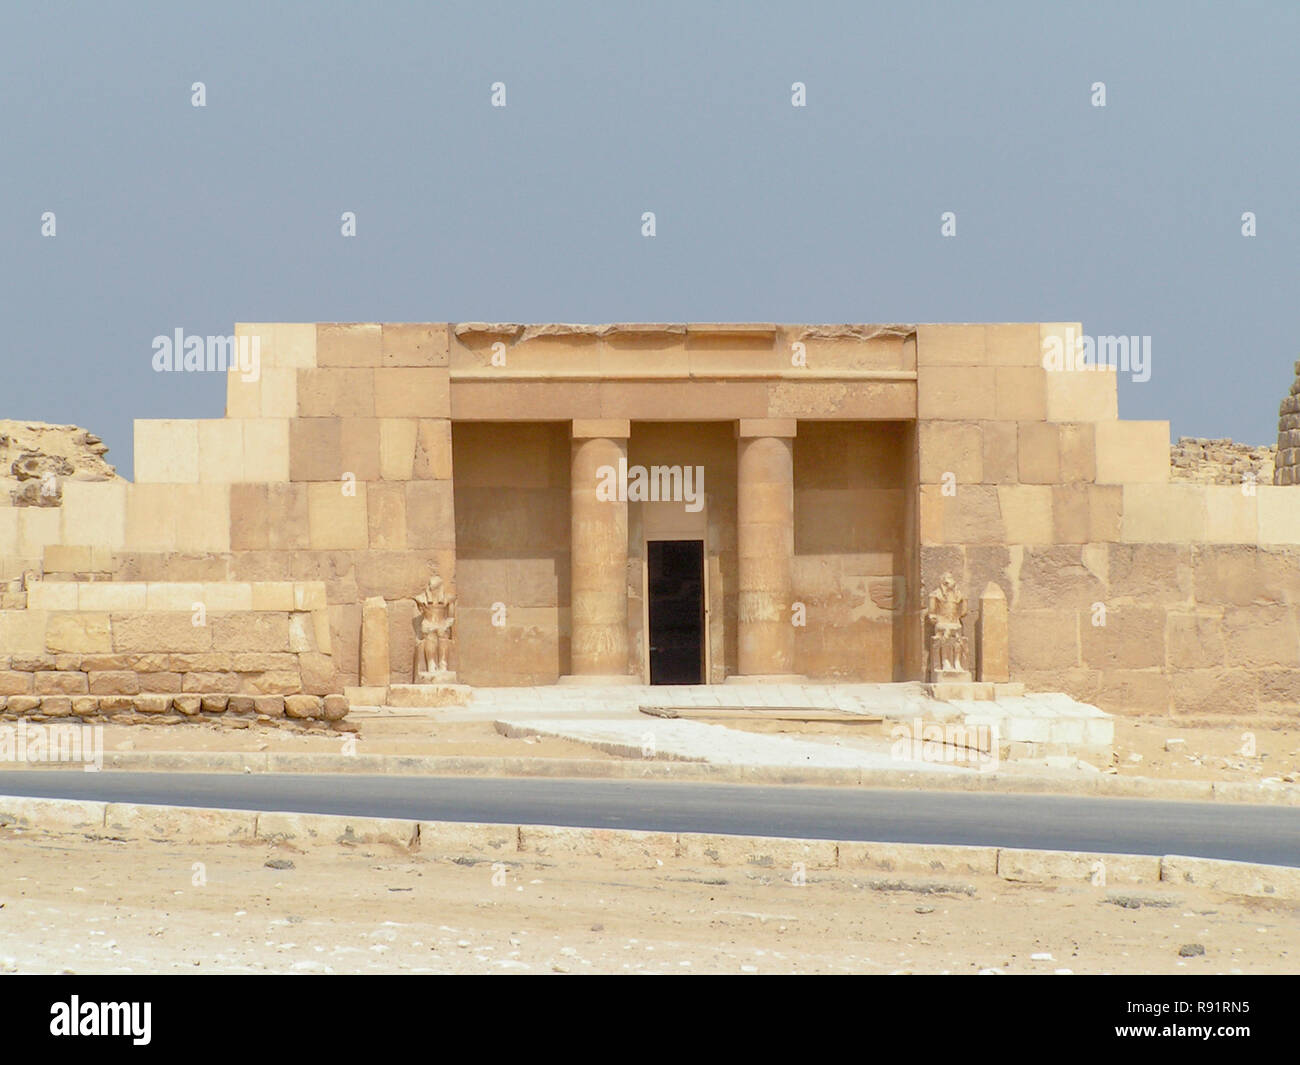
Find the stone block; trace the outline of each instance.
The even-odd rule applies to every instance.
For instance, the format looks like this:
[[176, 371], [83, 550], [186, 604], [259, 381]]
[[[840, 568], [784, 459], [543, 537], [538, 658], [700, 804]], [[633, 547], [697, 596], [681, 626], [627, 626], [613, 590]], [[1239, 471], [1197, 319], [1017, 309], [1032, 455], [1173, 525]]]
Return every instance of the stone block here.
[[[80, 612], [74, 613], [52, 613], [48, 615], [45, 633], [45, 648], [52, 652], [83, 653], [108, 652], [114, 650], [109, 614]], [[5, 649], [16, 649], [4, 643]]]
[[1080, 544], [1092, 541], [1092, 500], [1090, 492], [1094, 486], [1076, 483], [1067, 485], [1055, 485], [1051, 486], [1052, 500], [1053, 539], [1056, 543], [1071, 544]]
[[243, 480], [244, 458], [243, 419], [203, 419], [195, 421], [198, 438], [198, 480], [202, 483], [218, 483], [227, 484]]
[[1003, 485], [996, 487], [997, 499], [1005, 534], [1005, 542], [1009, 544], [1049, 544], [1054, 542], [1053, 527], [1052, 489], [1046, 485]]
[[1075, 613], [1058, 610], [1013, 610], [1010, 615], [1010, 636], [1009, 643], [1011, 675], [1019, 677], [1023, 671], [1072, 669], [1079, 665], [1079, 618]]
[[1292, 902], [1300, 900], [1300, 870], [1290, 867], [1194, 857], [1167, 855], [1161, 859], [1160, 880], [1173, 884], [1189, 884], [1226, 894]]
[[985, 326], [985, 351], [986, 361], [989, 365], [1042, 368], [1042, 357], [1040, 339], [1040, 326], [1036, 323], [1007, 323], [1003, 324], [989, 324]]
[[[211, 650], [212, 637], [209, 625], [193, 625], [193, 615], [188, 612], [151, 612], [143, 614], [118, 614], [111, 617], [112, 646], [87, 648], [83, 650], [93, 650], [127, 652], [195, 652]], [[96, 615], [79, 615], [84, 618]]]
[[389, 625], [387, 602], [381, 597], [369, 597], [362, 605], [362, 638], [360, 656], [360, 681], [362, 686], [387, 687], [390, 678]]
[[88, 675], [88, 690], [91, 695], [137, 695], [140, 691], [139, 676], [132, 670], [105, 670], [103, 671], [91, 671]]
[[340, 476], [350, 474], [358, 481], [378, 481], [380, 474], [380, 420], [368, 418], [344, 418], [341, 424], [339, 464], [341, 468]]
[[147, 585], [143, 582], [82, 582], [77, 584], [77, 602], [76, 609], [83, 611], [96, 611], [104, 613], [122, 611], [144, 611], [147, 607]]
[[272, 551], [303, 551], [312, 546], [310, 531], [309, 491], [312, 486], [304, 484], [272, 484], [267, 486], [267, 500], [269, 535], [269, 546]]
[[1202, 485], [1186, 483], [1154, 484], [1123, 484], [1122, 536], [1125, 541], [1143, 543], [1204, 543], [1208, 530], [1206, 494]]
[[[1103, 670], [1127, 670], [1164, 667], [1166, 662], [1164, 639], [1166, 616], [1163, 608], [1130, 606], [1106, 610], [1104, 615], [1090, 613], [1080, 624], [1082, 659], [1086, 667]], [[1104, 624], [1095, 623], [1104, 620]]]
[[288, 481], [290, 477], [290, 421], [286, 418], [265, 417], [243, 421], [244, 450], [242, 480], [259, 483]]
[[996, 400], [994, 415], [998, 420], [1025, 422], [1036, 421], [1045, 418], [1047, 410], [1045, 386], [1045, 372], [1040, 366], [997, 366], [995, 370]]
[[374, 323], [318, 323], [316, 331], [316, 367], [378, 367], [382, 363], [383, 343], [381, 325]]
[[34, 684], [34, 672], [3, 670], [0, 674], [0, 696], [23, 695], [32, 693]]
[[406, 540], [407, 547], [415, 548], [454, 547], [456, 534], [452, 483], [448, 481], [412, 481], [405, 484]]
[[273, 718], [285, 717], [285, 701], [283, 695], [260, 695], [253, 698], [254, 710], [258, 715]]
[[[367, 487], [365, 483], [328, 482], [308, 484], [308, 512], [311, 547], [316, 550], [359, 550], [368, 547]], [[355, 494], [345, 494], [345, 488], [355, 488]]]
[[376, 399], [375, 376], [382, 371], [369, 369], [341, 368], [301, 369], [298, 374], [298, 413], [301, 418], [368, 418], [376, 415]]
[[415, 456], [418, 420], [411, 418], [379, 418], [379, 455], [380, 477], [385, 480], [404, 481], [412, 479]]
[[285, 716], [296, 719], [316, 719], [321, 717], [323, 708], [320, 697], [307, 694], [291, 694], [284, 697]]
[[1166, 616], [1165, 641], [1168, 668], [1179, 670], [1222, 668], [1226, 665], [1226, 653], [1221, 614], [1217, 612], [1203, 612], [1185, 613], [1170, 611]]
[[177, 486], [175, 494], [176, 548], [179, 552], [200, 554], [230, 551], [230, 485], [210, 485]]
[[988, 483], [1015, 483], [1019, 481], [1018, 436], [1018, 425], [1013, 422], [987, 421], [980, 423], [982, 434], [982, 479]]
[[920, 479], [923, 484], [941, 483], [946, 473], [952, 473], [957, 484], [977, 484], [985, 479], [983, 471], [983, 435], [979, 424], [971, 422], [939, 421], [922, 421], [917, 428], [919, 451]]
[[279, 611], [290, 612], [294, 610], [294, 586], [292, 582], [280, 581], [276, 582], [252, 582], [251, 587], [251, 609], [255, 611]]
[[1024, 422], [1019, 425], [1018, 459], [1019, 463], [1019, 480], [1025, 484], [1058, 484], [1061, 480], [1060, 447], [1060, 436], [1058, 428], [1053, 424], [1041, 422]]
[[173, 842], [212, 843], [253, 840], [258, 815], [251, 811], [238, 811], [111, 803], [106, 806], [105, 827], [113, 835], [130, 839], [160, 839]]
[[[255, 412], [238, 416], [251, 420], [262, 419], [288, 420], [297, 417], [298, 409], [297, 384], [298, 368], [264, 368], [261, 373], [258, 408]], [[249, 458], [250, 450], [246, 436], [245, 445], [245, 457]], [[228, 409], [227, 417], [235, 417]]]
[[51, 671], [41, 671], [34, 674], [34, 693], [41, 696], [58, 695], [77, 695], [88, 694], [88, 683], [86, 674], [81, 672]]
[[982, 366], [952, 366], [926, 365], [923, 361], [918, 369], [917, 392], [917, 416], [921, 421], [942, 419], [957, 420], [996, 419], [996, 378], [994, 368]]
[[1300, 544], [1300, 508], [1297, 504], [1295, 485], [1282, 486], [1262, 485], [1256, 488], [1258, 531], [1258, 543], [1263, 544], [1274, 544], [1283, 545]]
[[1060, 481], [1064, 483], [1093, 482], [1096, 478], [1095, 425], [1091, 423], [1062, 423], [1057, 426], [1059, 437]]
[[269, 547], [271, 518], [267, 503], [267, 486], [263, 484], [237, 484], [231, 486], [231, 548], [235, 551], [265, 550]]
[[448, 370], [440, 368], [382, 368], [374, 372], [374, 414], [382, 418], [447, 418], [450, 414], [450, 391]]
[[1048, 883], [1056, 881], [1095, 882], [1106, 885], [1127, 884], [1151, 884], [1160, 880], [1161, 858], [1157, 856], [1030, 850], [1000, 848], [998, 854], [998, 876], [1006, 880], [1028, 883]]
[[156, 420], [136, 419], [134, 423], [134, 483], [197, 483], [199, 479], [198, 423], [193, 420], [167, 419]]
[[218, 651], [288, 652], [289, 648], [289, 619], [287, 615], [276, 613], [242, 613], [209, 615], [208, 626], [211, 630], [211, 647]]
[[289, 478], [293, 481], [323, 481], [336, 480], [342, 475], [342, 418], [325, 416], [296, 419], [289, 424]]
[[387, 367], [445, 367], [449, 365], [449, 329], [447, 323], [385, 323], [382, 327], [382, 348], [381, 365]]
[[[27, 591], [27, 606], [30, 609], [68, 611], [78, 610], [78, 582], [41, 580], [32, 584]], [[49, 548], [45, 555], [49, 557]]]
[[1095, 427], [1096, 479], [1098, 483], [1144, 484], [1149, 483], [1167, 483], [1170, 478], [1170, 455], [1169, 424], [1165, 421], [1115, 421], [1098, 422]]
[[125, 544], [126, 528], [127, 493], [131, 486], [121, 481], [103, 482], [65, 481], [63, 487], [62, 519], [60, 529], [60, 539], [65, 543], [120, 549]]
[[[984, 325], [929, 325], [923, 324], [916, 327], [917, 340], [916, 353], [918, 367], [982, 367], [990, 362], [987, 350], [987, 331]], [[1005, 344], [1001, 344], [999, 350], [1005, 350]]]
[[452, 436], [450, 420], [421, 418], [418, 422], [416, 445], [412, 473], [413, 478], [446, 480], [452, 478]]

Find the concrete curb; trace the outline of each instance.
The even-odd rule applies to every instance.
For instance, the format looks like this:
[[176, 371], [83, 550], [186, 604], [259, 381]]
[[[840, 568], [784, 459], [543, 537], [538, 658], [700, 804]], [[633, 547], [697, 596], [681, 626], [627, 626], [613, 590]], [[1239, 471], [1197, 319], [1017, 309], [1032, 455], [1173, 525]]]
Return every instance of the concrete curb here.
[[[1300, 785], [1272, 785], [1235, 781], [1171, 781], [1090, 773], [1065, 780], [1054, 776], [987, 773], [952, 774], [909, 771], [719, 765], [699, 762], [640, 760], [625, 761], [559, 758], [442, 756], [252, 752], [170, 752], [104, 751], [104, 770], [201, 772], [314, 773], [327, 772], [396, 775], [673, 780], [700, 782], [862, 787], [866, 788], [1138, 798], [1211, 801], [1258, 805], [1300, 806]], [[16, 762], [3, 765], [4, 770], [83, 769], [80, 763]]]
[[1120, 884], [1194, 884], [1232, 896], [1300, 901], [1300, 868], [1173, 855], [1153, 856], [970, 846], [802, 839], [547, 826], [445, 822], [280, 812], [265, 812], [0, 796], [0, 827], [62, 835], [196, 843], [263, 842], [305, 848], [334, 845], [381, 844], [465, 860], [506, 861], [515, 853], [555, 857], [578, 855], [607, 859], [622, 868], [655, 868], [677, 860], [719, 867], [754, 865], [794, 876], [813, 870], [841, 870], [866, 873], [916, 872], [943, 876], [994, 875], [1006, 881], [1037, 884], [1088, 883], [1100, 888]]

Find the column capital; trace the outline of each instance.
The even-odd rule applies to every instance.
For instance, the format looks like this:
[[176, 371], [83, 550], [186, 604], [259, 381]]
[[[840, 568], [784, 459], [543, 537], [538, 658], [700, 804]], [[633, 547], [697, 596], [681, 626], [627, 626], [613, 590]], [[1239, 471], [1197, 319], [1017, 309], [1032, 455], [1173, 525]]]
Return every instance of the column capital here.
[[736, 436], [741, 439], [762, 437], [793, 438], [797, 436], [797, 419], [740, 419], [736, 424]]
[[573, 439], [590, 439], [595, 438], [628, 439], [630, 435], [630, 420], [624, 419], [573, 419], [571, 434]]

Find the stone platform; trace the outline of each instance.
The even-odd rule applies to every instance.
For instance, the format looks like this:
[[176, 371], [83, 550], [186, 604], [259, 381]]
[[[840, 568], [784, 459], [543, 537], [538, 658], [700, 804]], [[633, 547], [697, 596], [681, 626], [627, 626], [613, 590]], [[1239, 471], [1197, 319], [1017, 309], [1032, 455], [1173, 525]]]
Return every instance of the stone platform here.
[[[925, 683], [890, 684], [740, 684], [684, 686], [661, 685], [494, 687], [394, 685], [389, 690], [389, 706], [437, 708], [439, 720], [488, 720], [509, 726], [546, 723], [547, 731], [559, 735], [567, 721], [573, 739], [581, 739], [588, 733], [610, 739], [664, 729], [664, 719], [643, 714], [642, 708], [750, 710], [753, 720], [761, 720], [763, 708], [831, 710], [881, 719], [880, 735], [896, 739], [904, 729], [923, 742], [938, 726], [947, 737], [964, 729], [985, 752], [995, 743], [1001, 759], [1026, 759], [1066, 755], [1087, 759], [1100, 767], [1110, 763], [1114, 731], [1113, 719], [1097, 708], [1060, 693], [1024, 693], [1022, 685], [970, 685], [936, 696]], [[683, 721], [673, 723], [671, 734], [682, 741], [675, 746], [676, 757], [692, 758], [686, 736], [721, 735], [708, 731], [722, 726]]]

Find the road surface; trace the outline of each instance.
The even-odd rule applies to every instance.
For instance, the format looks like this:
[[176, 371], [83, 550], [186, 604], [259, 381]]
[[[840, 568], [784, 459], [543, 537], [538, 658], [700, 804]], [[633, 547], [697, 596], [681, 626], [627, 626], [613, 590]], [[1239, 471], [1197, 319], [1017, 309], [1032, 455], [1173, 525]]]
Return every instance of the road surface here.
[[23, 770], [0, 772], [0, 795], [59, 797], [155, 804], [491, 823], [536, 824], [848, 840], [959, 844], [1143, 854], [1179, 854], [1300, 866], [1300, 808], [1082, 797], [632, 781], [397, 776], [109, 772]]

